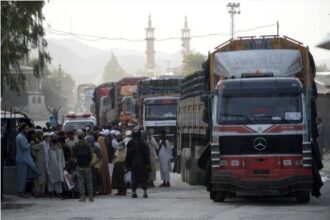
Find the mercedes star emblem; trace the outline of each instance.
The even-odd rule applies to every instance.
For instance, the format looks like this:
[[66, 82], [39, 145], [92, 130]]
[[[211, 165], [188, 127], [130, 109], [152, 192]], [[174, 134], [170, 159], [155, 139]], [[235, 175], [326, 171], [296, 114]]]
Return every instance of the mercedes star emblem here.
[[259, 151], [261, 151], [265, 149], [267, 145], [267, 143], [266, 139], [261, 137], [258, 137], [254, 139], [253, 144], [254, 148]]

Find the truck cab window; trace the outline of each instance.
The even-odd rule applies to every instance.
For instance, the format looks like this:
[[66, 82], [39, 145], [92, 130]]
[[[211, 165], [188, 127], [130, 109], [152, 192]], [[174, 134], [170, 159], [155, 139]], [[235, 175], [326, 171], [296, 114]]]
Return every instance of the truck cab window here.
[[157, 120], [161, 119], [165, 120], [174, 119], [176, 118], [176, 104], [158, 104], [160, 105], [154, 104], [150, 104], [152, 105], [146, 105], [146, 107], [145, 116], [146, 120]]
[[299, 94], [252, 94], [246, 94], [223, 95], [220, 102], [218, 104], [218, 124], [271, 124], [278, 123], [282, 124], [289, 123], [298, 123], [302, 121], [301, 111], [302, 111], [301, 103]]

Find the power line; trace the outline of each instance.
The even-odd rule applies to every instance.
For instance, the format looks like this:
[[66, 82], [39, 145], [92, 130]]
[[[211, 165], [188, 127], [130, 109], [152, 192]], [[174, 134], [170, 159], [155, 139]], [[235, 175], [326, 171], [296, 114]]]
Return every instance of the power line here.
[[277, 25], [277, 22], [272, 24], [256, 27], [257, 28], [244, 29], [236, 31], [235, 30], [236, 34], [238, 32], [246, 32], [253, 31], [259, 29], [261, 29]]
[[45, 30], [51, 33], [59, 35], [70, 35], [78, 38], [81, 37], [88, 37], [93, 38], [95, 39], [81, 38], [84, 40], [91, 41], [108, 40], [114, 41], [115, 40], [121, 40], [135, 42], [140, 42], [144, 41], [144, 39], [138, 40], [140, 39], [135, 40], [133, 39], [123, 38], [121, 37], [117, 38], [113, 38], [102, 36], [98, 36], [94, 35], [84, 34], [68, 32], [60, 30], [53, 29], [49, 28], [45, 28]]
[[[82, 40], [89, 41], [98, 41], [102, 40], [117, 41], [121, 40], [135, 43], [140, 42], [145, 42], [145, 39], [133, 39], [122, 37], [110, 37], [85, 34], [68, 32], [60, 30], [49, 28], [45, 28], [46, 31], [53, 34], [65, 36], [72, 36]], [[205, 38], [215, 36], [228, 36], [231, 34], [225, 33], [208, 33], [210, 34], [194, 35], [190, 36], [190, 38]], [[268, 25], [260, 26], [248, 29], [244, 29], [235, 31], [236, 33], [243, 32], [247, 32], [256, 30], [266, 28], [277, 25], [277, 23], [273, 23]], [[166, 37], [162, 38], [156, 38], [155, 41], [164, 41], [175, 40], [179, 40], [182, 38], [180, 37]]]

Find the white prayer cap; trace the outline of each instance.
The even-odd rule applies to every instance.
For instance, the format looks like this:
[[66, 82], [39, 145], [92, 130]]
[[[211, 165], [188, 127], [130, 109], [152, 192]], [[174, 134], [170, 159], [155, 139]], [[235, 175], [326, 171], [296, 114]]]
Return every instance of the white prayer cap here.
[[110, 135], [110, 130], [108, 129], [103, 129], [100, 133], [101, 135], [108, 136]]
[[127, 130], [125, 133], [126, 138], [127, 137], [132, 135], [132, 131], [131, 130]]
[[117, 136], [121, 134], [120, 131], [116, 130], [111, 130], [110, 133]]
[[43, 137], [47, 137], [48, 135], [48, 137], [53, 135], [55, 133], [53, 132], [45, 132], [43, 135]]

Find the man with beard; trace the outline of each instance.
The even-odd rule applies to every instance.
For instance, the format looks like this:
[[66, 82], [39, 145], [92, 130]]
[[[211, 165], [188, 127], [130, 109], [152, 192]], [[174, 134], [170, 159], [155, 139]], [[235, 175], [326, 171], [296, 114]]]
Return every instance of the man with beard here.
[[77, 165], [77, 171], [79, 187], [80, 195], [81, 196], [79, 200], [81, 202], [85, 202], [86, 200], [86, 194], [85, 185], [87, 188], [90, 203], [94, 201], [93, 194], [92, 175], [92, 171], [90, 165], [90, 164], [92, 160], [92, 150], [86, 141], [84, 140], [85, 136], [83, 131], [82, 130], [78, 130], [77, 132], [78, 136], [78, 142], [73, 148], [72, 154], [75, 159], [76, 159]]
[[50, 197], [53, 197], [55, 191], [55, 196], [60, 198], [63, 199], [62, 192], [63, 192], [62, 185], [63, 181], [64, 183], [64, 175], [63, 171], [65, 166], [65, 160], [64, 156], [63, 151], [57, 139], [58, 137], [56, 133], [51, 134], [51, 142], [50, 140], [49, 150], [48, 154], [49, 158], [47, 169], [48, 179], [47, 185], [48, 191]]
[[148, 173], [150, 168], [149, 151], [149, 149], [145, 142], [140, 138], [141, 135], [139, 130], [135, 128], [132, 135], [133, 139], [127, 143], [127, 149], [126, 164], [127, 168], [131, 170], [132, 180], [132, 192], [133, 190], [132, 198], [137, 198], [136, 190], [139, 185], [141, 186], [141, 187], [144, 191], [143, 197], [146, 198], [148, 197], [147, 192]]
[[31, 144], [34, 144], [34, 141], [32, 139], [29, 144], [27, 137], [26, 136], [29, 130], [29, 128], [27, 124], [26, 123], [22, 123], [19, 128], [19, 132], [17, 136], [16, 137], [16, 158], [17, 180], [17, 188], [18, 196], [20, 197], [27, 198], [29, 197], [27, 193], [25, 192], [28, 178], [32, 178], [33, 179], [41, 175], [35, 164], [32, 158], [31, 153]]
[[172, 168], [171, 169], [172, 150], [173, 146], [170, 143], [166, 138], [166, 134], [165, 130], [161, 130], [159, 134], [160, 139], [159, 146], [159, 150], [158, 157], [159, 161], [161, 178], [163, 181], [163, 183], [159, 186], [162, 187], [170, 187], [170, 172]]
[[38, 177], [33, 180], [33, 186], [32, 188], [33, 196], [37, 198], [39, 197], [43, 197], [45, 196], [45, 192], [47, 179], [46, 172], [45, 153], [45, 149], [42, 140], [43, 133], [42, 129], [38, 129], [36, 133], [35, 143], [36, 144], [32, 145], [31, 152], [34, 159], [36, 165], [41, 174], [42, 175]]

